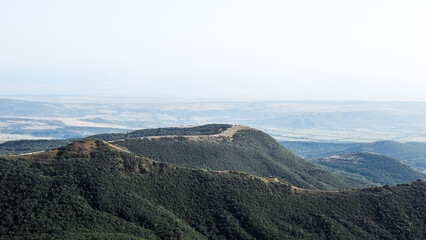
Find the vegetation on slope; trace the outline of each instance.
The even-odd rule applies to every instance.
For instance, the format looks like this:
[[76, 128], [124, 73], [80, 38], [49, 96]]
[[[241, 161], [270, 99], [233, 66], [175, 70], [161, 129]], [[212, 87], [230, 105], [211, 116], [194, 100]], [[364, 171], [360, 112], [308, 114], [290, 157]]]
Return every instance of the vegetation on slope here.
[[241, 171], [264, 177], [275, 176], [287, 181], [296, 186], [311, 189], [329, 189], [358, 188], [367, 186], [369, 184], [364, 181], [329, 172], [309, 162], [298, 157], [283, 147], [271, 137], [260, 131], [247, 129], [236, 132], [232, 138], [222, 137], [215, 139], [215, 141], [198, 141], [184, 137], [167, 137], [155, 139], [148, 138], [136, 139], [127, 139], [123, 141], [116, 141], [112, 143], [118, 146], [123, 147], [139, 155], [160, 161], [174, 164], [178, 166], [201, 169], [216, 170], [230, 170]]
[[262, 178], [239, 172], [220, 172], [185, 169], [147, 159], [116, 149], [101, 141], [84, 140], [45, 155], [4, 157], [0, 159], [0, 238], [5, 239], [199, 239], [392, 239], [424, 239], [425, 235], [426, 183], [421, 181], [394, 187], [374, 188], [354, 191], [322, 192], [295, 189], [279, 180]]
[[107, 144], [93, 140], [84, 140], [45, 154], [38, 154], [8, 157], [2, 159], [1, 186], [8, 186], [2, 189], [0, 206], [2, 215], [0, 235], [7, 239], [14, 238], [20, 239], [45, 238], [85, 239], [90, 237], [97, 239], [131, 239], [198, 238], [202, 236], [164, 208], [153, 204], [146, 199], [131, 192], [121, 189], [126, 178], [121, 172], [134, 155], [115, 150]]
[[388, 184], [391, 185], [395, 185], [401, 183], [411, 182], [420, 179], [426, 179], [426, 175], [420, 172], [408, 165], [394, 158], [375, 153], [363, 152], [357, 152], [346, 154], [336, 155], [328, 157], [312, 159], [310, 161], [329, 168], [335, 170], [352, 175], [353, 174], [364, 178], [372, 182], [382, 185]]

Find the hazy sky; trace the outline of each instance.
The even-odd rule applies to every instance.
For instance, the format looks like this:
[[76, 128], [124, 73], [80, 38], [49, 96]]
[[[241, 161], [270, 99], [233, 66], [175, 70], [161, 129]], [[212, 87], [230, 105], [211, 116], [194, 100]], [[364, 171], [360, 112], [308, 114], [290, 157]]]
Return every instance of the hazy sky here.
[[426, 100], [426, 0], [392, 1], [388, 0], [378, 1], [302, 1], [251, 1], [247, 0], [207, 1], [141, 1], [116, 1], [0, 0], [0, 96], [26, 94], [60, 94], [105, 96], [212, 98], [281, 99], [301, 99]]

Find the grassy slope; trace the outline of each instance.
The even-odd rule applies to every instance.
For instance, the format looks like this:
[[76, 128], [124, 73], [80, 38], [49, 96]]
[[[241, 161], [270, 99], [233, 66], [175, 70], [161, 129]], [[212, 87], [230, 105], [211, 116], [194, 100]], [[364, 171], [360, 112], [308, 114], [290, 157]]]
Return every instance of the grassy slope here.
[[129, 239], [146, 238], [177, 239], [318, 239], [423, 239], [425, 235], [424, 219], [426, 190], [425, 181], [388, 188], [375, 188], [363, 190], [334, 192], [322, 192], [299, 190], [295, 192], [289, 185], [278, 181], [258, 178], [248, 174], [235, 172], [217, 172], [185, 169], [139, 157], [113, 148], [100, 141], [87, 140], [58, 150], [48, 155], [0, 158], [0, 181], [2, 186], [0, 196], [0, 239], [35, 239], [39, 238], [82, 239], [89, 237], [93, 239]]
[[394, 158], [379, 154], [366, 152], [355, 152], [357, 153], [342, 154], [329, 157], [311, 159], [312, 162], [330, 168], [334, 170], [343, 171], [346, 173], [353, 174], [363, 177], [369, 181], [382, 185], [388, 184], [395, 185], [400, 183], [411, 182], [420, 179], [426, 179], [426, 175], [420, 172], [408, 165]]

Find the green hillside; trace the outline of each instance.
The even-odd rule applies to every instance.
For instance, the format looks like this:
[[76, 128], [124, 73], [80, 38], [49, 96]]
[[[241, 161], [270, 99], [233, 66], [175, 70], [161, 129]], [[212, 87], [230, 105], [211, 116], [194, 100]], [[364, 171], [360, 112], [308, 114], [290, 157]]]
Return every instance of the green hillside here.
[[220, 136], [210, 137], [187, 136], [144, 138], [132, 138], [115, 141], [112, 144], [122, 147], [139, 155], [160, 161], [174, 164], [178, 166], [200, 169], [217, 170], [230, 170], [241, 171], [264, 177], [274, 176], [289, 182], [294, 185], [299, 187], [311, 189], [333, 190], [347, 188], [359, 188], [372, 185], [364, 181], [329, 172], [309, 162], [298, 157], [294, 154], [283, 147], [270, 136], [260, 131], [241, 126], [234, 126], [228, 130], [241, 128], [231, 135], [227, 136]]
[[341, 143], [319, 142], [284, 141], [281, 141], [280, 143], [297, 154], [305, 158], [316, 158], [329, 156], [339, 154], [364, 151], [369, 152], [374, 152], [395, 158], [401, 160], [422, 171], [426, 171], [426, 143], [422, 142], [411, 142], [403, 143], [392, 141], [380, 141], [369, 143]]
[[311, 191], [293, 188], [289, 185], [276, 179], [261, 178], [238, 172], [221, 172], [185, 169], [143, 158], [116, 148], [102, 141], [87, 139], [47, 153], [17, 156], [0, 157], [0, 239], [337, 239], [425, 239], [424, 214], [426, 210], [426, 183], [422, 181], [391, 187], [379, 187], [362, 190], [350, 190], [335, 192]]
[[387, 184], [392, 185], [414, 181], [418, 179], [426, 179], [426, 175], [399, 160], [381, 154], [365, 152], [356, 152], [354, 153], [342, 154], [321, 158], [311, 159], [310, 161], [337, 171], [349, 174], [350, 175], [354, 174], [364, 178], [371, 182], [383, 185]]

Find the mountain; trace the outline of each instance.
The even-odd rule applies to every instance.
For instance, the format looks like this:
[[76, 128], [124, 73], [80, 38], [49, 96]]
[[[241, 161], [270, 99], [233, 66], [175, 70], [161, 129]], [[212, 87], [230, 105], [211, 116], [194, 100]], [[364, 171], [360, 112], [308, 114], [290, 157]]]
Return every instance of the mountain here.
[[329, 156], [339, 154], [364, 151], [369, 152], [373, 152], [389, 156], [401, 160], [422, 171], [426, 172], [426, 143], [422, 142], [411, 142], [403, 143], [392, 141], [380, 141], [369, 143], [342, 143], [320, 142], [285, 141], [281, 141], [280, 143], [297, 154], [305, 158], [316, 158]]
[[422, 173], [405, 163], [393, 158], [381, 154], [366, 152], [356, 152], [354, 153], [343, 154], [320, 158], [310, 159], [310, 161], [333, 170], [336, 170], [340, 172], [346, 173], [350, 176], [356, 175], [364, 178], [367, 180], [380, 185], [386, 185], [384, 184], [395, 185], [400, 183], [411, 182], [420, 179], [426, 179], [426, 174]]
[[418, 181], [393, 187], [377, 187], [360, 190], [347, 190], [330, 192], [306, 190], [294, 187], [275, 178], [263, 178], [240, 172], [198, 170], [182, 168], [141, 157], [100, 140], [84, 139], [67, 146], [43, 153], [0, 157], [0, 239], [425, 239], [424, 214], [426, 210], [426, 182]]
[[[332, 173], [298, 157], [278, 144], [272, 137], [260, 131], [248, 127], [225, 124], [207, 124], [209, 125], [150, 129], [146, 129], [124, 133], [99, 134], [90, 137], [106, 141], [143, 156], [164, 162], [172, 163], [179, 166], [199, 169], [222, 170], [231, 170], [247, 172], [264, 177], [275, 176], [287, 181], [299, 187], [313, 189], [331, 190], [347, 188], [358, 188], [372, 186], [371, 183], [336, 173]], [[33, 152], [51, 149], [55, 146], [65, 145], [73, 139], [66, 140], [47, 140], [13, 141], [0, 144], [0, 153], [12, 154]]]
[[228, 170], [241, 171], [264, 177], [274, 176], [289, 182], [296, 186], [311, 189], [331, 190], [347, 188], [359, 188], [372, 185], [367, 182], [351, 177], [329, 172], [297, 156], [283, 147], [270, 136], [258, 130], [243, 126], [235, 125], [210, 124], [198, 127], [154, 129], [143, 130], [122, 134], [106, 134], [92, 136], [104, 140], [109, 140], [113, 139], [112, 144], [128, 150], [139, 155], [163, 162], [171, 163], [178, 166], [191, 168], [223, 171]]

